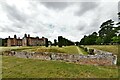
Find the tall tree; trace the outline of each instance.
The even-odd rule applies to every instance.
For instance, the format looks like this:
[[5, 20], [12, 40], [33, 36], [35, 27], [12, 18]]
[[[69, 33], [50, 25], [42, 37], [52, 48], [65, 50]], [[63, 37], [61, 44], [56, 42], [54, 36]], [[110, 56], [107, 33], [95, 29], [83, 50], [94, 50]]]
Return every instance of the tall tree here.
[[114, 29], [113, 24], [114, 26], [114, 21], [110, 19], [111, 20], [108, 20], [101, 25], [100, 28], [101, 28], [98, 33], [99, 33], [99, 35], [103, 40], [105, 44], [108, 43], [110, 43], [112, 41], [112, 37], [116, 36], [115, 35], [116, 30]]
[[54, 40], [54, 46], [58, 45], [57, 44], [57, 40], [55, 38]]
[[62, 36], [58, 36], [58, 46], [61, 47], [63, 46], [62, 41], [63, 36], [62, 38]]

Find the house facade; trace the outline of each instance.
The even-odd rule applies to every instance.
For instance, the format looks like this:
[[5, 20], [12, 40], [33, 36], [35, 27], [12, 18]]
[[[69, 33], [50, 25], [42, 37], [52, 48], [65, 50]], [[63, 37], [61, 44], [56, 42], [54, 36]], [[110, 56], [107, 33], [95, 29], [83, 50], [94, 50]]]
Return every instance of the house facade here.
[[7, 46], [46, 46], [48, 43], [48, 39], [43, 37], [42, 38], [36, 37], [30, 37], [30, 34], [27, 35], [26, 33], [22, 39], [16, 37], [18, 36], [14, 35], [14, 38], [10, 38], [10, 35], [7, 39]]

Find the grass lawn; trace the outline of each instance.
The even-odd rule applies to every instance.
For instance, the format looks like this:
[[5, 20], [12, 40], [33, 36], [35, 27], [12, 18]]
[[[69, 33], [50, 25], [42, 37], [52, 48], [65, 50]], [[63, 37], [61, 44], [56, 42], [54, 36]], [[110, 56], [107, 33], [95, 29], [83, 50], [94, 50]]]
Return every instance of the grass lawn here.
[[[116, 66], [101, 66], [83, 65], [71, 63], [62, 62], [58, 61], [47, 61], [35, 59], [28, 59], [13, 57], [7, 56], [3, 56], [2, 59], [2, 77], [5, 78], [117, 78], [118, 76], [118, 67]], [[83, 54], [87, 54], [80, 48], [79, 47], [80, 51], [78, 51], [77, 47], [75, 46], [68, 46], [60, 48], [58, 47], [53, 46], [51, 47], [47, 47], [47, 48], [43, 46], [36, 46], [34, 47], [0, 47], [0, 53], [1, 51], [12, 50], [10, 49], [17, 51], [27, 51], [46, 52], [57, 52], [73, 54], [79, 54], [79, 52], [82, 52]], [[96, 48], [100, 49], [99, 46], [87, 46], [93, 48], [98, 47]], [[108, 50], [112, 48], [111, 47], [116, 49], [116, 47], [114, 46], [110, 46]], [[105, 48], [105, 46], [104, 45], [101, 49]]]
[[2, 63], [3, 67], [2, 65], [2, 77], [5, 78], [117, 78], [118, 76], [118, 68], [115, 66], [99, 66], [85, 65], [81, 65], [72, 63], [68, 63], [56, 61], [44, 61], [36, 59], [26, 59], [7, 56], [3, 56]]
[[105, 51], [112, 52], [114, 54], [118, 54], [118, 52], [119, 54], [118, 49], [120, 49], [120, 44], [119, 46], [117, 45], [87, 45], [87, 47], [96, 49]]
[[72, 46], [58, 47], [52, 46], [50, 47], [38, 46], [35, 46], [31, 47], [1, 47], [2, 49], [2, 51], [11, 50], [18, 51], [22, 51], [35, 52], [56, 52], [61, 53], [74, 54], [79, 54], [79, 52], [84, 53], [82, 54], [86, 53], [81, 49], [80, 50], [80, 47], [78, 51], [77, 46]]

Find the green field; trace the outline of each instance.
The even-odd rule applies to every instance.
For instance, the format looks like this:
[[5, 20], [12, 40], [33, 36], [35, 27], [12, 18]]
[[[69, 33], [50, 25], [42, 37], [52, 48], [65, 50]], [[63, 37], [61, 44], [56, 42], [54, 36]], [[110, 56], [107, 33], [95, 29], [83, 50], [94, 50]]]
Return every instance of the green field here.
[[34, 59], [27, 59], [12, 57], [3, 56], [3, 62], [2, 66], [3, 64], [2, 71], [3, 69], [2, 77], [5, 78], [117, 78], [118, 76], [118, 71], [116, 66], [104, 66], [106, 67], [100, 66], [85, 65], [81, 65], [72, 63], [68, 63], [56, 61], [45, 61]]
[[2, 47], [1, 46], [2, 50], [6, 51], [7, 50], [20, 51], [34, 52], [56, 52], [61, 53], [74, 54], [82, 54], [82, 53], [86, 54], [87, 53], [79, 48], [79, 49], [78, 51], [77, 46], [72, 46], [60, 47], [56, 47], [54, 46], [50, 47], [38, 46], [34, 46], [32, 47]]
[[[5, 78], [117, 78], [118, 76], [118, 67], [116, 66], [99, 66], [87, 65], [83, 65], [71, 63], [62, 62], [58, 61], [49, 61], [34, 59], [28, 59], [13, 57], [7, 56], [3, 56], [2, 59], [2, 77]], [[27, 51], [32, 52], [30, 51], [43, 52], [60, 52], [64, 54], [64, 53], [71, 54], [79, 54], [81, 51], [83, 54], [87, 54], [80, 48], [79, 47], [79, 51], [76, 46], [68, 46], [60, 48], [58, 47], [49, 47], [47, 48], [42, 46], [40, 47], [2, 47], [1, 46], [0, 51], [12, 50], [19, 51]], [[91, 47], [93, 46], [88, 46]], [[93, 47], [95, 47], [94, 45]], [[110, 46], [109, 48], [111, 48]], [[103, 47], [104, 49], [104, 46]]]

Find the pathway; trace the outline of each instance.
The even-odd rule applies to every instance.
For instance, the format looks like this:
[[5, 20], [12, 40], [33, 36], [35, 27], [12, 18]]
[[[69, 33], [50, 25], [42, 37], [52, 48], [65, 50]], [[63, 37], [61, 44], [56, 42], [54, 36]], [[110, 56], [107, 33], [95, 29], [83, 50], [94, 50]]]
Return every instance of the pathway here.
[[82, 53], [78, 46], [76, 46], [79, 54], [83, 54]]

